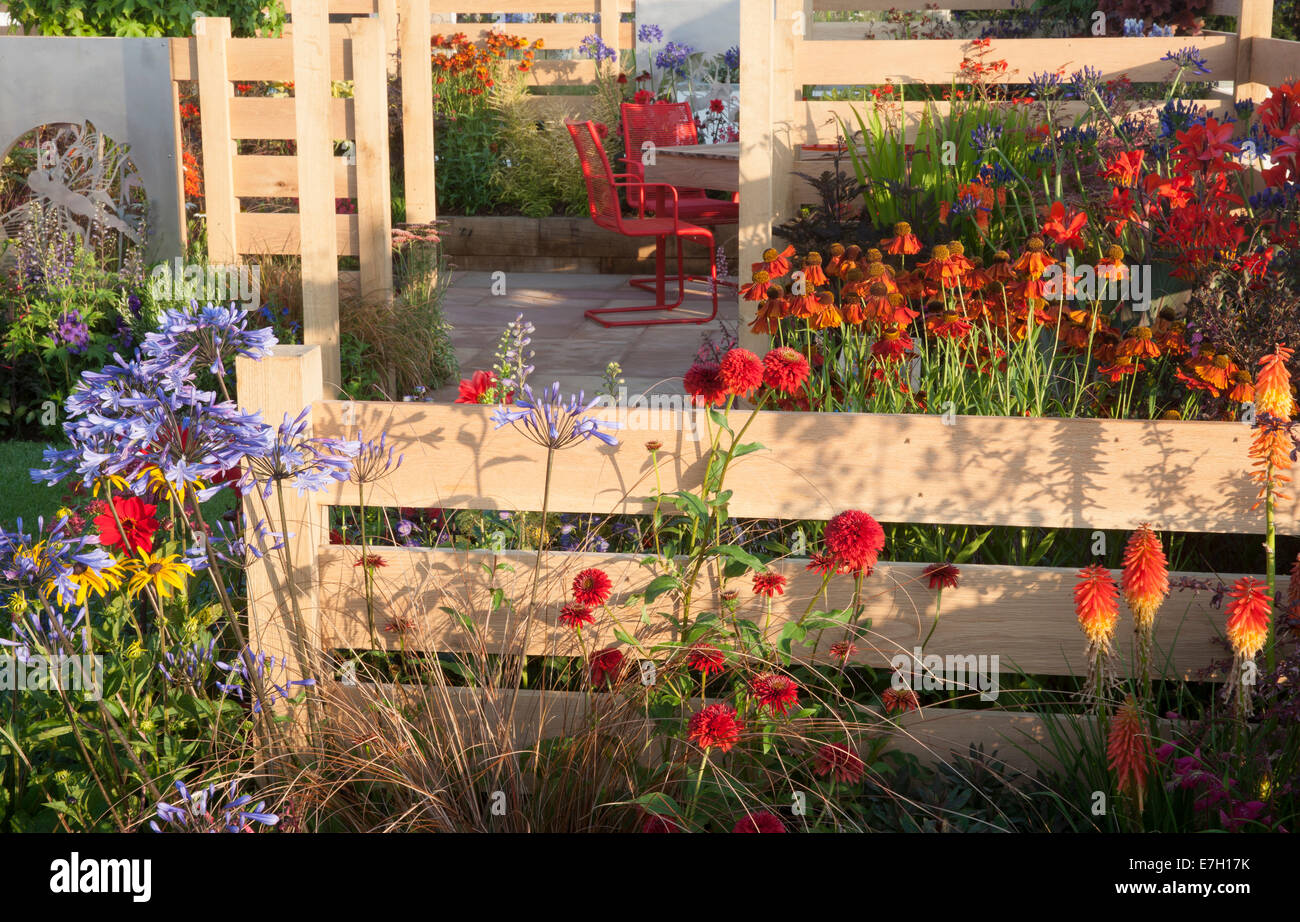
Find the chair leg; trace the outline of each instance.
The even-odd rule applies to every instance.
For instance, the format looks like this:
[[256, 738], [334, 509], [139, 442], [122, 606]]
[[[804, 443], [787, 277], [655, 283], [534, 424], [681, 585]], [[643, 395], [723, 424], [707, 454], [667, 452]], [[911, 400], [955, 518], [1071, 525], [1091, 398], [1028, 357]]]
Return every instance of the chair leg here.
[[[715, 286], [712, 293], [713, 311], [708, 318], [686, 317], [671, 317], [636, 320], [607, 320], [604, 315], [653, 311], [672, 311], [682, 304], [686, 296], [685, 282], [692, 277], [685, 274], [684, 265], [684, 238], [676, 237], [677, 261], [677, 276], [666, 276], [666, 249], [667, 235], [656, 239], [656, 277], [628, 280], [635, 287], [650, 291], [649, 283], [655, 283], [656, 304], [651, 305], [592, 309], [584, 312], [584, 316], [606, 327], [625, 326], [642, 326], [676, 324], [704, 324], [712, 321], [717, 315], [717, 292]], [[670, 305], [666, 303], [666, 286], [669, 281], [676, 281], [678, 285], [678, 299]], [[716, 278], [716, 262], [710, 242], [711, 277]], [[706, 281], [705, 277], [698, 277], [702, 281]]]

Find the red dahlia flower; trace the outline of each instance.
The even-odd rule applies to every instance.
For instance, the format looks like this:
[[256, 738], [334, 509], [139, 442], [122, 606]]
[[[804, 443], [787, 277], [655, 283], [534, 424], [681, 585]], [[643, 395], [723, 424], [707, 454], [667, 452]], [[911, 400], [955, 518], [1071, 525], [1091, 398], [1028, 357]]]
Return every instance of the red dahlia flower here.
[[928, 584], [930, 589], [957, 588], [960, 572], [956, 566], [950, 563], [935, 563], [926, 567], [922, 574], [928, 577]]
[[616, 648], [608, 648], [593, 654], [590, 663], [590, 673], [592, 686], [599, 687], [614, 684], [622, 670], [624, 659], [624, 655], [622, 651]]
[[870, 571], [877, 562], [878, 555], [885, 542], [884, 530], [873, 517], [859, 510], [846, 510], [833, 517], [827, 525], [824, 536], [825, 545], [829, 554], [842, 570], [856, 574]]
[[787, 829], [778, 817], [767, 811], [763, 811], [753, 814], [749, 814], [739, 819], [733, 828], [732, 833], [786, 833]]
[[743, 728], [742, 724], [738, 721], [736, 711], [728, 705], [719, 703], [707, 706], [691, 717], [689, 724], [689, 736], [690, 740], [707, 749], [715, 748], [722, 752], [727, 752], [735, 745]]
[[791, 347], [779, 347], [768, 352], [763, 361], [763, 381], [770, 388], [784, 394], [795, 394], [801, 391], [810, 374], [811, 369], [808, 360], [803, 354]]
[[94, 526], [99, 529], [100, 544], [105, 547], [120, 547], [127, 553], [133, 555], [140, 552], [151, 552], [153, 548], [152, 536], [160, 526], [155, 516], [156, 506], [146, 503], [134, 496], [129, 497], [113, 496], [112, 501], [113, 511], [107, 511], [93, 519]]
[[497, 384], [496, 378], [492, 372], [479, 370], [474, 372], [470, 379], [463, 379], [459, 382], [458, 393], [455, 403], [470, 404], [491, 403], [492, 392]]
[[914, 711], [919, 709], [919, 699], [915, 691], [910, 689], [896, 689], [891, 686], [881, 694], [882, 702], [887, 714], [897, 711]]
[[558, 619], [561, 624], [575, 629], [594, 622], [595, 618], [591, 609], [577, 603], [567, 603], [562, 608]]
[[743, 348], [732, 348], [723, 358], [719, 367], [719, 375], [731, 395], [739, 397], [746, 397], [763, 384], [764, 366], [755, 354]]
[[612, 582], [605, 572], [597, 568], [588, 568], [578, 573], [573, 580], [572, 589], [575, 601], [584, 607], [593, 608], [601, 606], [609, 599], [612, 589]]
[[683, 387], [697, 406], [710, 407], [724, 404], [728, 395], [728, 388], [721, 374], [719, 364], [707, 361], [694, 363], [683, 377]]
[[689, 648], [687, 655], [688, 667], [692, 670], [700, 672], [706, 677], [712, 673], [721, 673], [725, 667], [725, 657], [721, 650], [709, 644], [699, 643]]

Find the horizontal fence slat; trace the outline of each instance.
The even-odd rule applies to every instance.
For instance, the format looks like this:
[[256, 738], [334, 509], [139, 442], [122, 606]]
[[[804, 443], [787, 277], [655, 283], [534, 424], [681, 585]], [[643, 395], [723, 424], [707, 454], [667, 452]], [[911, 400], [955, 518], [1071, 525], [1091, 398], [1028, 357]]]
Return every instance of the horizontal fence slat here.
[[537, 60], [528, 74], [529, 83], [538, 86], [572, 86], [592, 84], [595, 80], [597, 72], [596, 62], [588, 59], [576, 59], [572, 60]]
[[[236, 215], [237, 238], [240, 254], [285, 255], [296, 255], [300, 253], [300, 234], [299, 215], [295, 213], [256, 213], [242, 212]], [[359, 248], [358, 215], [336, 215], [336, 230], [339, 255], [358, 256]]]
[[[599, 13], [599, 0], [493, 0], [487, 5], [489, 9], [483, 9], [484, 4], [476, 3], [472, 0], [430, 0], [430, 13], [436, 15], [479, 13], [487, 12], [496, 13], [542, 13], [546, 14], [561, 13]], [[631, 12], [635, 9], [635, 0], [621, 0], [619, 7], [620, 13]]]
[[[291, 97], [235, 97], [230, 99], [231, 137], [242, 140], [292, 140], [296, 138], [297, 117], [295, 99]], [[355, 138], [355, 112], [353, 99], [336, 97], [329, 100], [332, 138], [342, 140]]]
[[[297, 157], [292, 156], [256, 155], [236, 155], [233, 159], [234, 183], [234, 194], [238, 197], [298, 197]], [[357, 194], [355, 169], [350, 166], [346, 158], [335, 157], [334, 196], [345, 198], [355, 198]]]
[[[1250, 510], [1258, 491], [1248, 479], [1251, 428], [1236, 422], [1046, 419], [958, 416], [947, 426], [939, 415], [763, 412], [751, 425], [745, 437], [767, 447], [735, 461], [728, 476], [731, 516], [825, 520], [846, 508], [864, 508], [882, 521], [1131, 530], [1144, 521], [1157, 529], [1221, 533], [1263, 533], [1263, 512]], [[540, 507], [545, 451], [509, 427], [494, 428], [490, 406], [324, 401], [314, 404], [314, 418], [320, 434], [374, 436], [383, 431], [407, 460], [395, 473], [374, 488], [373, 504], [536, 510]], [[551, 486], [550, 509], [574, 512], [648, 512], [655, 478], [644, 442], [661, 441], [660, 474], [664, 492], [696, 488], [701, 481], [708, 449], [706, 416], [699, 410], [680, 415], [667, 408], [661, 412], [628, 412], [617, 449], [593, 441], [561, 452]], [[1284, 500], [1276, 512], [1279, 532], [1299, 534], [1296, 501]], [[338, 485], [320, 501], [337, 504], [355, 502], [355, 487]], [[597, 414], [616, 420], [620, 410], [601, 409]], [[342, 424], [351, 412], [355, 425]]]
[[[1032, 73], [1062, 65], [1068, 72], [1088, 66], [1098, 69], [1106, 79], [1126, 75], [1135, 82], [1165, 81], [1174, 71], [1170, 62], [1160, 60], [1165, 53], [1193, 46], [1203, 55], [1212, 74], [1196, 78], [1208, 82], [1234, 79], [1237, 37], [1226, 34], [1194, 37], [1150, 38], [1013, 39], [995, 40], [988, 58], [1008, 61], [1008, 74], [1001, 82], [1027, 81]], [[800, 41], [795, 43], [794, 84], [861, 85], [863, 81], [950, 84], [971, 44], [966, 40], [921, 40], [875, 41], [868, 50], [861, 41]]]
[[[522, 640], [518, 615], [512, 619], [504, 608], [484, 618], [492, 588], [501, 588], [509, 599], [529, 598], [535, 553], [370, 547], [368, 552], [385, 561], [373, 573], [379, 643], [389, 649], [472, 652], [483, 647], [490, 653], [517, 649]], [[1078, 569], [965, 564], [958, 588], [943, 591], [939, 622], [925, 648], [926, 654], [997, 657], [993, 672], [1080, 676], [1089, 670], [1072, 600]], [[543, 558], [537, 603], [544, 614], [529, 632], [527, 654], [571, 656], [617, 643], [616, 627], [636, 638], [643, 648], [671, 641], [671, 628], [655, 614], [649, 627], [641, 624], [641, 605], [622, 606], [629, 595], [643, 590], [657, 572], [642, 566], [638, 555], [550, 552]], [[849, 639], [858, 649], [850, 661], [881, 668], [927, 641], [938, 602], [919, 563], [882, 563], [864, 582], [861, 627], [828, 629], [817, 638], [817, 647], [795, 647], [796, 656], [826, 661], [830, 644]], [[1155, 671], [1186, 679], [1203, 678], [1201, 672], [1226, 655], [1215, 639], [1223, 636], [1224, 612], [1212, 607], [1210, 593], [1173, 592], [1157, 618]], [[358, 545], [328, 545], [319, 549], [323, 641], [330, 646], [358, 649], [371, 647]], [[802, 560], [782, 560], [769, 568], [790, 578], [785, 595], [772, 599], [770, 617], [747, 579], [727, 583], [739, 592], [736, 615], [766, 625], [769, 642], [776, 642], [785, 623], [802, 618], [821, 585], [821, 575], [807, 571]], [[610, 607], [578, 636], [556, 620], [574, 574], [587, 567], [604, 568], [614, 584]], [[836, 576], [814, 607], [820, 611], [851, 606], [853, 579]], [[1131, 673], [1133, 638], [1131, 617], [1125, 612], [1116, 639], [1119, 669]], [[715, 570], [701, 577], [695, 598], [721, 606]], [[1171, 577], [1232, 584], [1236, 574], [1174, 573]], [[411, 618], [415, 626], [403, 639], [384, 628], [398, 615]], [[473, 634], [442, 606], [473, 615]], [[648, 607], [651, 612], [672, 612], [671, 604], [664, 597]]]
[[1252, 38], [1253, 46], [1251, 62], [1251, 71], [1252, 81], [1272, 87], [1295, 81], [1300, 75], [1300, 42], [1271, 38]]
[[[1007, 0], [874, 0], [813, 0], [813, 9], [818, 12], [882, 12], [890, 10], [905, 11], [956, 11], [987, 10], [1000, 11], [1025, 8], [1026, 4]], [[1212, 0], [1208, 12], [1213, 15], [1236, 16], [1240, 13], [1240, 0]]]
[[[228, 44], [228, 75], [231, 82], [252, 82], [263, 81], [288, 83], [293, 81], [292, 38], [232, 38]], [[197, 47], [193, 38], [174, 38], [170, 40], [172, 80], [185, 81], [197, 79]], [[344, 81], [353, 79], [351, 61], [351, 39], [330, 42], [331, 79]]]
[[[576, 49], [587, 36], [592, 34], [596, 24], [588, 23], [507, 23], [490, 24], [459, 24], [453, 27], [447, 23], [438, 23], [443, 34], [453, 31], [462, 32], [473, 42], [483, 42], [490, 32], [496, 31], [533, 41], [539, 39], [543, 41], [543, 50]], [[619, 24], [619, 48], [628, 49], [633, 46], [635, 25], [629, 22]]]

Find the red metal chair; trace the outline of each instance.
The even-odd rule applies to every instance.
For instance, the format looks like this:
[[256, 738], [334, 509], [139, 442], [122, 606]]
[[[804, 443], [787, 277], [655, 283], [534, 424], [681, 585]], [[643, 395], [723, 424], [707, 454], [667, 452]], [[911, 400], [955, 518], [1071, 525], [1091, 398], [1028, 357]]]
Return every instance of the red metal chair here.
[[[630, 325], [655, 325], [681, 323], [703, 324], [712, 321], [717, 315], [717, 271], [712, 232], [705, 227], [680, 220], [677, 189], [667, 184], [648, 184], [627, 173], [613, 174], [595, 122], [565, 122], [577, 150], [588, 193], [590, 215], [597, 225], [628, 237], [655, 237], [656, 243], [655, 305], [586, 310], [585, 316], [607, 327]], [[683, 239], [698, 238], [705, 244], [709, 255], [712, 309], [708, 317], [678, 317], [643, 320], [607, 320], [601, 315], [645, 311], [672, 311], [681, 305], [685, 297]], [[666, 243], [669, 236], [676, 238], [678, 297], [672, 304], [666, 304]], [[638, 204], [636, 217], [624, 217], [618, 193], [620, 189]]]
[[[647, 142], [656, 147], [693, 145], [698, 143], [698, 132], [690, 104], [685, 102], [675, 103], [657, 102], [648, 104], [622, 103], [620, 107], [626, 155], [623, 159], [629, 173], [639, 181], [644, 181], [643, 151]], [[710, 227], [739, 223], [738, 194], [730, 201], [709, 198], [705, 189], [677, 187], [679, 217], [698, 225]], [[629, 190], [626, 194], [628, 208], [639, 209], [644, 207], [647, 213], [653, 214], [653, 204], [644, 201], [644, 195]], [[650, 279], [635, 278], [629, 284], [649, 290]], [[735, 283], [723, 281], [718, 283], [735, 289]], [[688, 280], [704, 281], [700, 276], [688, 276]]]

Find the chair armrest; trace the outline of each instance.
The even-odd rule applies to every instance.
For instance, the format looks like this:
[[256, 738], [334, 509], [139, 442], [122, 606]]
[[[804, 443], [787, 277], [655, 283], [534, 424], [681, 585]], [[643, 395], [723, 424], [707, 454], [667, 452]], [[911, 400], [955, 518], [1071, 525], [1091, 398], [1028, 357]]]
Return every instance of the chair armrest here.
[[679, 230], [678, 201], [678, 191], [676, 187], [667, 183], [648, 183], [634, 180], [625, 182], [615, 182], [616, 187], [628, 189], [638, 188], [641, 193], [638, 198], [641, 203], [638, 216], [644, 219], [645, 191], [651, 189], [655, 189], [655, 209], [656, 215], [661, 215], [665, 204], [664, 190], [671, 194], [673, 226], [674, 234]]

